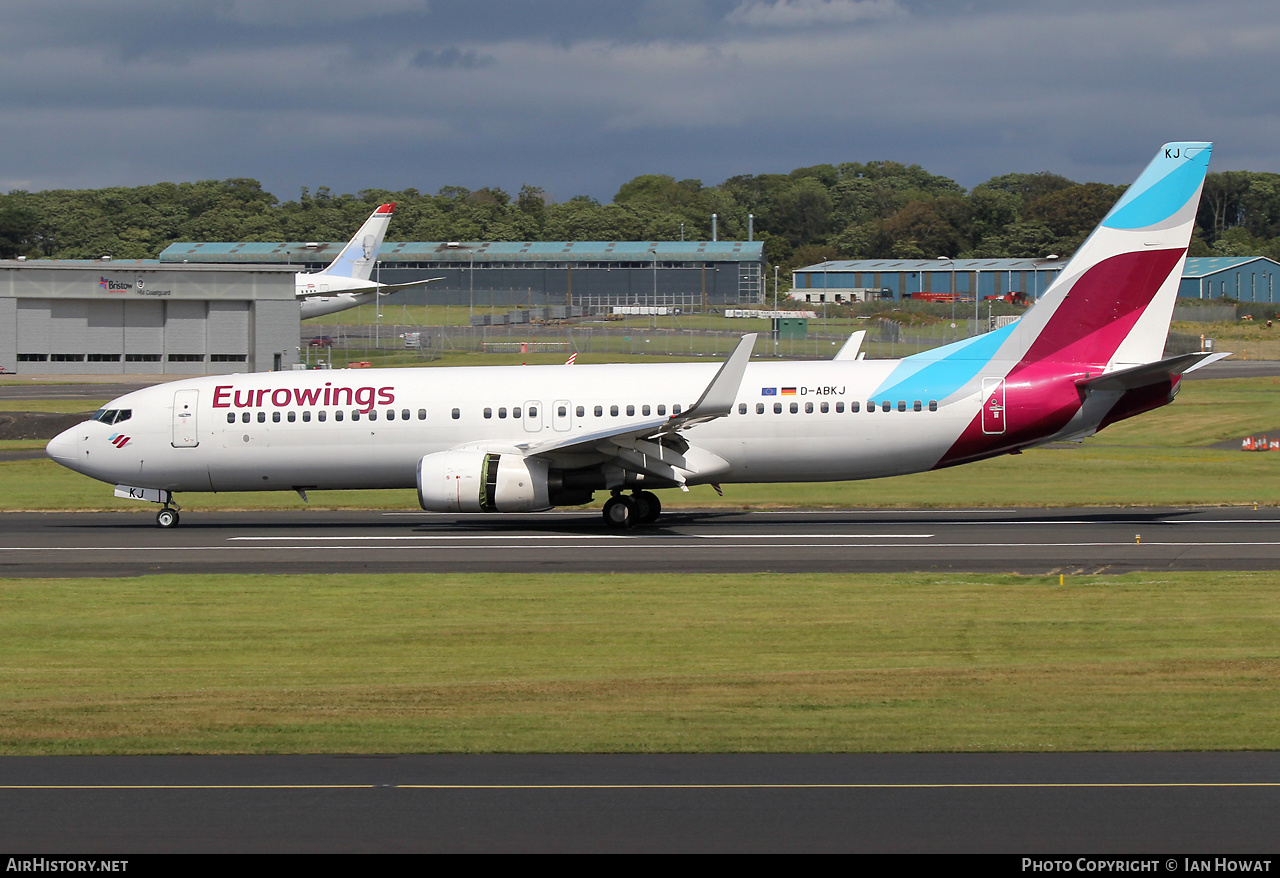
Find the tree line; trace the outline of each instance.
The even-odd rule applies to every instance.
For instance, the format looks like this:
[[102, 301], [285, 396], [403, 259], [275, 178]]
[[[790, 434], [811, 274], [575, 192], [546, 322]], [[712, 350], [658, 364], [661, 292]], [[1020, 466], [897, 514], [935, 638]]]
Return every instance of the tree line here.
[[[711, 214], [717, 214], [720, 240], [746, 240], [749, 214], [769, 261], [785, 271], [829, 259], [1012, 257], [1035, 258], [1073, 253], [1126, 187], [1070, 180], [1049, 172], [1004, 174], [968, 190], [919, 166], [888, 162], [820, 164], [783, 174], [740, 175], [713, 186], [654, 173], [627, 181], [607, 205], [582, 195], [553, 204], [539, 187], [525, 185], [515, 197], [498, 188], [444, 187], [434, 194], [376, 189], [338, 195], [323, 187], [302, 190], [297, 200], [281, 201], [251, 178], [81, 190], [13, 191], [0, 196], [0, 258], [153, 258], [174, 241], [346, 241], [378, 203], [399, 203], [388, 238], [415, 241], [705, 240], [711, 238]], [[1191, 251], [1192, 256], [1269, 256], [1280, 261], [1280, 174], [1231, 170], [1208, 174]]]

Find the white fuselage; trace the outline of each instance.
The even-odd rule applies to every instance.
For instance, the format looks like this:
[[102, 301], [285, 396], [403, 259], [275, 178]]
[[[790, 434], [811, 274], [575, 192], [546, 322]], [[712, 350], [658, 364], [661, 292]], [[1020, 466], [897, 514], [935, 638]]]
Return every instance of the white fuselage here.
[[[344, 370], [247, 374], [188, 379], [138, 391], [112, 401], [108, 409], [129, 411], [129, 419], [110, 424], [90, 420], [66, 432], [49, 444], [49, 454], [68, 467], [103, 481], [179, 492], [414, 487], [417, 462], [425, 455], [461, 446], [510, 447], [615, 429], [690, 408], [716, 372], [717, 364], [662, 364]], [[930, 410], [930, 399], [875, 400], [875, 411], [868, 411], [868, 398], [900, 360], [750, 363], [729, 416], [686, 429], [687, 442], [726, 461], [729, 466], [688, 480], [720, 483], [858, 479], [926, 470], [933, 467], [980, 410], [981, 393], [958, 394]], [[551, 465], [572, 468], [592, 462], [579, 451]]]

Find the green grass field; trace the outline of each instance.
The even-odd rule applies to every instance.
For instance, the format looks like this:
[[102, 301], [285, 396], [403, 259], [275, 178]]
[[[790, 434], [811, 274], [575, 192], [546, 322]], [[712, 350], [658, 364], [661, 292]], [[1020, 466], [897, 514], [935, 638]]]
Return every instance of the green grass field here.
[[1280, 704], [1273, 684], [1280, 667], [1280, 605], [1274, 573], [1171, 574], [1076, 578], [955, 575], [759, 575], [742, 576], [532, 575], [253, 576], [165, 576], [102, 580], [0, 580], [0, 753], [573, 752], [793, 752], [1275, 749], [1280, 746]]

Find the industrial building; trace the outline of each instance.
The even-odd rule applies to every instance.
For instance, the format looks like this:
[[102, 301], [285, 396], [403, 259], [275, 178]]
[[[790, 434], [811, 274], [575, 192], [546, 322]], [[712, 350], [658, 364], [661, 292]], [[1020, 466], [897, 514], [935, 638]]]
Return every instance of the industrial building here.
[[1266, 257], [1194, 257], [1187, 259], [1179, 289], [1179, 297], [1206, 299], [1230, 298], [1240, 302], [1273, 303], [1277, 301], [1276, 278], [1280, 263]]
[[80, 260], [54, 261], [0, 260], [0, 367], [12, 372], [62, 374], [93, 373], [199, 375], [289, 368], [298, 361], [299, 315], [292, 269], [266, 266], [165, 266], [153, 260], [138, 261]]
[[976, 292], [979, 298], [1022, 292], [1029, 301], [1041, 295], [1058, 275], [1065, 264], [1066, 259], [978, 259], [886, 260], [834, 260], [794, 270], [792, 297], [801, 301], [833, 303], [880, 298], [900, 299], [925, 294], [931, 296], [950, 295], [971, 299]]
[[[918, 297], [922, 292], [930, 297], [953, 294], [960, 298], [971, 299], [976, 289], [979, 298], [1023, 292], [1029, 301], [1039, 297], [1059, 274], [1067, 259], [939, 259], [931, 260], [834, 260], [794, 270], [792, 296], [800, 301], [833, 303], [880, 298]], [[1228, 298], [1241, 302], [1275, 303], [1280, 263], [1265, 257], [1188, 257], [1179, 288], [1179, 297], [1206, 299]]]
[[[373, 279], [391, 285], [431, 277], [443, 278], [424, 291], [430, 304], [512, 307], [569, 306], [601, 308], [619, 305], [654, 305], [696, 310], [763, 303], [765, 259], [762, 242], [722, 241], [660, 241], [646, 242], [384, 242]], [[312, 243], [296, 242], [276, 244], [250, 243], [174, 243], [160, 254], [160, 263], [265, 264], [288, 265], [295, 271], [321, 270], [332, 261], [346, 242]], [[420, 301], [424, 292], [403, 294]]]

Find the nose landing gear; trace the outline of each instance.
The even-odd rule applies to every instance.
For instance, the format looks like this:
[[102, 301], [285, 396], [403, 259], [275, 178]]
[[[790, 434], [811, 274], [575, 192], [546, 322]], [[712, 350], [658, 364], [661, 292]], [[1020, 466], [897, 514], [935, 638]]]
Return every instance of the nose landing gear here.
[[156, 520], [159, 527], [166, 529], [176, 527], [180, 521], [179, 508], [172, 498], [170, 493], [164, 502], [164, 506], [157, 514]]

